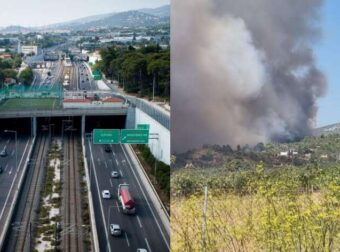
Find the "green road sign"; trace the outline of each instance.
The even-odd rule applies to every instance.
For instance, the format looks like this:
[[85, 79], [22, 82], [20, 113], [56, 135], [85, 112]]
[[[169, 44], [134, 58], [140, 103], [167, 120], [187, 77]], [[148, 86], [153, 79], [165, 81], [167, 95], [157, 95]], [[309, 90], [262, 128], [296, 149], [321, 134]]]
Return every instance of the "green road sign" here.
[[137, 127], [137, 129], [148, 130], [149, 130], [150, 126], [149, 124], [138, 124]]
[[93, 143], [96, 144], [111, 144], [120, 143], [120, 130], [118, 129], [94, 129], [93, 132]]
[[149, 130], [135, 129], [122, 129], [121, 132], [121, 143], [136, 144], [147, 144], [149, 139]]

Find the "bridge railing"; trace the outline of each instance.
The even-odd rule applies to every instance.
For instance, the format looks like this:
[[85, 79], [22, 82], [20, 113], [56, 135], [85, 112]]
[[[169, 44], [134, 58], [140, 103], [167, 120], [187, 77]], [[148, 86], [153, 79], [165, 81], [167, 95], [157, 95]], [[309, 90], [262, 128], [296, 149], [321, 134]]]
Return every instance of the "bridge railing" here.
[[156, 108], [145, 101], [141, 99], [131, 96], [127, 96], [127, 99], [138, 108], [160, 123], [163, 126], [169, 130], [170, 130], [170, 116], [166, 114], [159, 109]]

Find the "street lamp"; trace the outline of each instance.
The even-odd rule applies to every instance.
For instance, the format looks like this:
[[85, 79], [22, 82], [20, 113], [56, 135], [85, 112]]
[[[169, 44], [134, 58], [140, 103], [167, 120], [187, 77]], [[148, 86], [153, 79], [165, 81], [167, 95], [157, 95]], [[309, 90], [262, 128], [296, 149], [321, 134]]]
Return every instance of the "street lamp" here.
[[18, 153], [17, 148], [17, 131], [13, 130], [4, 130], [5, 133], [14, 133], [15, 135], [15, 144], [16, 148], [15, 146], [16, 150], [16, 168], [18, 168], [18, 165], [17, 160], [18, 162], [17, 153]]

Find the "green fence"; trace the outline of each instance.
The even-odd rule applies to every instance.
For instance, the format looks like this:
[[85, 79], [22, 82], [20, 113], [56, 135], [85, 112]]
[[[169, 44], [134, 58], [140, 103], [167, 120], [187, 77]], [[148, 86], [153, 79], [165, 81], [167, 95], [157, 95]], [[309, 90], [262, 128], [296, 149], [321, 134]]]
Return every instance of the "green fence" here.
[[29, 87], [21, 85], [15, 85], [17, 86], [8, 87], [1, 89], [0, 90], [0, 101], [1, 99], [22, 98], [62, 98], [63, 96], [63, 90], [62, 85], [48, 86], [37, 86]]

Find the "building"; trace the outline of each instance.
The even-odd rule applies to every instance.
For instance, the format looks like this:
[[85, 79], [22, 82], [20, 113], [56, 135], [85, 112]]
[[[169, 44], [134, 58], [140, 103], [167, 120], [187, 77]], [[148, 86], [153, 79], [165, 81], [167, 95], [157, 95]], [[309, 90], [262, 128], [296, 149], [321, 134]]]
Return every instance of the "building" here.
[[12, 57], [12, 55], [10, 54], [4, 53], [6, 54], [1, 54], [0, 57], [2, 59], [11, 59]]
[[89, 54], [89, 63], [94, 64], [98, 61], [101, 61], [102, 60], [101, 56], [97, 50], [96, 52], [95, 52], [91, 54]]
[[23, 53], [25, 55], [32, 54], [37, 55], [38, 51], [38, 47], [37, 46], [23, 45], [24, 46], [20, 46], [18, 49], [19, 53]]

